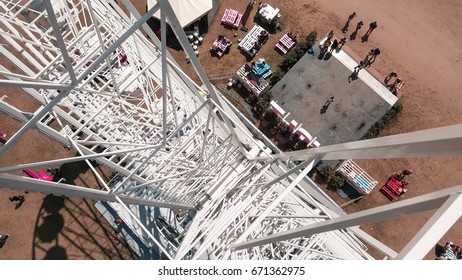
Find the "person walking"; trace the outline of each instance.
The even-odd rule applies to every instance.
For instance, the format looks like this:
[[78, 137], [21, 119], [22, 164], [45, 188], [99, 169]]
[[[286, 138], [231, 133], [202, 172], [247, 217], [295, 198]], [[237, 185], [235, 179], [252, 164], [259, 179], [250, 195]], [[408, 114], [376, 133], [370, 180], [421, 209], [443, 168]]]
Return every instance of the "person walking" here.
[[261, 2], [258, 3], [257, 12], [258, 12], [262, 9], [263, 5], [263, 3]]
[[332, 44], [330, 48], [329, 54], [330, 53], [331, 53], [336, 49], [338, 48], [339, 43], [337, 39], [335, 39]]
[[5, 244], [6, 240], [10, 237], [9, 236], [8, 234], [0, 234], [0, 247], [1, 247]]
[[384, 81], [385, 85], [388, 85], [390, 81], [392, 78], [396, 78], [397, 76], [397, 72], [394, 70], [388, 74], [385, 78]]
[[9, 199], [11, 202], [15, 201], [19, 201], [21, 203], [25, 202], [25, 197], [22, 195], [18, 195], [20, 196], [13, 196], [9, 197]]
[[47, 169], [47, 172], [51, 174], [52, 176], [59, 175], [59, 173], [60, 173], [58, 168], [51, 168], [51, 167]]
[[324, 43], [323, 43], [321, 47], [320, 45], [320, 54], [323, 55], [326, 53], [331, 44], [331, 43], [330, 39], [326, 39]]
[[374, 21], [370, 23], [369, 28], [368, 30], [364, 36], [366, 37], [370, 35], [374, 29], [378, 28], [376, 27], [378, 26], [376, 21]]
[[114, 221], [115, 227], [116, 225], [115, 229], [115, 233], [117, 234], [120, 233], [121, 229], [121, 227], [123, 224], [123, 220], [121, 218], [117, 217]]
[[118, 218], [114, 220], [114, 224], [117, 226], [119, 226], [123, 224], [123, 220], [119, 218]]
[[363, 61], [362, 61], [354, 68], [354, 72], [360, 72], [358, 71], [364, 68], [364, 66]]
[[373, 56], [375, 49], [370, 49], [369, 54], [368, 52], [367, 58], [369, 58]]
[[379, 48], [376, 48], [371, 50], [368, 56], [369, 58], [366, 64], [366, 67], [368, 67], [372, 65], [372, 63], [374, 63], [377, 56], [380, 55], [381, 52]]
[[398, 181], [400, 181], [404, 180], [405, 177], [413, 174], [412, 170], [406, 169], [404, 169], [398, 176]]
[[326, 102], [323, 107], [326, 107], [330, 105], [331, 103], [335, 101], [335, 100], [334, 96], [330, 95], [332, 96], [329, 96]]
[[365, 66], [367, 66], [375, 61], [376, 56], [378, 56], [381, 52], [379, 48], [374, 48], [376, 49], [371, 49], [365, 59], [364, 59], [366, 62]]
[[327, 40], [325, 41], [329, 41], [333, 38], [334, 34], [334, 31], [332, 30], [328, 33]]
[[355, 31], [356, 32], [361, 29], [364, 24], [363, 21], [361, 21], [357, 23]]
[[347, 41], [347, 37], [344, 35], [343, 35], [339, 42], [339, 44], [338, 48], [341, 49], [346, 42]]
[[354, 69], [354, 71], [352, 75], [356, 74], [357, 75], [361, 69], [363, 69], [367, 66], [368, 62], [367, 58], [361, 61], [360, 62]]
[[22, 206], [22, 205], [25, 201], [25, 197], [22, 195], [18, 195], [20, 196], [13, 196], [9, 197], [10, 202], [17, 201], [15, 208], [16, 209], [17, 209]]

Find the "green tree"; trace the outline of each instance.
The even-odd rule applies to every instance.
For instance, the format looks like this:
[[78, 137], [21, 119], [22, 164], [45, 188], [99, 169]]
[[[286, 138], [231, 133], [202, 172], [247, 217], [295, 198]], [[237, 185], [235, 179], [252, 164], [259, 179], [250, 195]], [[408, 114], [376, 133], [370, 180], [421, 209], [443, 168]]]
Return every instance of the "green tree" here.
[[317, 40], [317, 32], [313, 30], [314, 31], [311, 31], [305, 39], [306, 39], [306, 42], [308, 49], [313, 47]]

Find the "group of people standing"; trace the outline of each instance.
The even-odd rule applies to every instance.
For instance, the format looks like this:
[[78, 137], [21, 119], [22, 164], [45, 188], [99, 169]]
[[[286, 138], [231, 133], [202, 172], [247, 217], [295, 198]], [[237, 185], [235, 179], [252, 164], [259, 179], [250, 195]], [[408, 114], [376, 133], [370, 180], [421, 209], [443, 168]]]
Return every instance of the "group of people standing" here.
[[[396, 71], [393, 70], [393, 71], [388, 74], [385, 78], [384, 83], [386, 87], [388, 87], [391, 92], [396, 96], [397, 96], [400, 91], [402, 86], [404, 85], [404, 81], [400, 78], [398, 78]], [[390, 81], [394, 78], [395, 78], [394, 82], [392, 82]]]
[[[374, 30], [378, 27], [378, 25], [376, 21], [372, 21], [369, 25], [369, 28], [363, 37], [363, 41], [364, 39], [366, 40], [373, 31]], [[353, 13], [349, 15], [347, 21], [342, 29], [342, 31], [344, 34], [348, 32], [349, 26], [351, 22], [356, 16], [356, 12], [353, 12]], [[355, 37], [358, 31], [364, 26], [364, 22], [363, 21], [359, 21], [356, 25], [355, 31], [352, 33], [355, 34], [351, 37]]]
[[[384, 83], [387, 88], [389, 88], [390, 92], [396, 96], [398, 95], [404, 83], [402, 79], [398, 78], [396, 71], [392, 71], [390, 74], [385, 77]], [[376, 57], [380, 54], [380, 48], [374, 48], [376, 49], [371, 49], [366, 58], [360, 61], [358, 65], [354, 69], [354, 73], [357, 74], [360, 70], [370, 66], [375, 61]], [[377, 21], [373, 21], [369, 24], [369, 28], [363, 37], [363, 42], [367, 40], [370, 35], [378, 26]], [[343, 33], [346, 33], [351, 22], [356, 16], [356, 14], [354, 11], [353, 13], [349, 15], [346, 23], [342, 30]], [[364, 25], [364, 21], [359, 21], [356, 25], [356, 27], [351, 37], [355, 37], [357, 33]], [[392, 78], [395, 81], [391, 82]]]
[[407, 192], [407, 187], [409, 184], [409, 182], [405, 180], [405, 177], [413, 174], [412, 170], [406, 169], [404, 169], [400, 174], [396, 174], [396, 173], [392, 175], [397, 181], [401, 183], [401, 189], [400, 196]]
[[[340, 40], [334, 39], [333, 43], [332, 41], [334, 34], [333, 30], [331, 30], [328, 35], [327, 38], [321, 47], [321, 52], [325, 52], [330, 46], [330, 53], [335, 49], [343, 47], [347, 40], [347, 38], [344, 34]], [[380, 54], [380, 48], [371, 49], [371, 50], [365, 59], [361, 60], [359, 64], [354, 69], [355, 73], [359, 72], [362, 68], [368, 67], [375, 61], [376, 57]], [[369, 24], [369, 28], [363, 37], [363, 39], [368, 37], [378, 26], [377, 22], [374, 21]], [[356, 17], [356, 12], [349, 15], [347, 21], [345, 25], [342, 29], [342, 33], [346, 33], [352, 20]], [[364, 25], [363, 21], [359, 21], [356, 25], [355, 31], [352, 33], [356, 34]], [[357, 35], [352, 35], [350, 38], [351, 39]]]
[[334, 36], [334, 32], [335, 31], [331, 30], [328, 35], [326, 39], [320, 47], [321, 49], [321, 55], [325, 53], [329, 48], [330, 47], [329, 53], [332, 53], [334, 50], [339, 49], [337, 50], [341, 49], [346, 42], [347, 40], [346, 36], [343, 36], [340, 40], [334, 39], [332, 42], [332, 40]]
[[354, 69], [355, 72], [365, 68], [368, 67], [370, 67], [375, 60], [378, 55], [380, 55], [381, 52], [379, 48], [373, 48], [375, 49], [371, 49], [367, 56], [362, 60], [360, 62]]

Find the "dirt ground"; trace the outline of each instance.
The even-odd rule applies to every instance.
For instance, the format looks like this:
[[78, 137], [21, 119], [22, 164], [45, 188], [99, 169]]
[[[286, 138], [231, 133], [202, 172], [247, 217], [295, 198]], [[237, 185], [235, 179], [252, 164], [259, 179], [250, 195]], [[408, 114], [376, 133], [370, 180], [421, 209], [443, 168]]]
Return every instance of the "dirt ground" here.
[[[366, 23], [355, 40], [347, 42], [346, 49], [354, 57], [364, 57], [371, 48], [379, 47], [382, 53], [372, 67], [382, 78], [392, 70], [396, 70], [398, 74], [406, 83], [400, 93], [404, 109], [397, 124], [385, 130], [381, 135], [389, 135], [453, 124], [462, 123], [462, 98], [461, 94], [462, 81], [459, 77], [462, 69], [462, 32], [462, 23], [459, 19], [462, 12], [462, 2], [455, 0], [414, 0], [400, 1], [396, 0], [380, 1], [366, 0], [322, 1], [292, 0], [289, 5], [281, 1], [269, 0], [268, 3], [281, 9], [282, 32], [272, 35], [256, 58], [264, 57], [273, 68], [283, 58], [272, 48], [283, 33], [291, 31], [303, 36], [315, 29], [321, 36], [333, 29], [338, 37], [349, 14], [355, 11], [358, 15], [352, 22], [353, 27], [359, 19]], [[0, 259], [32, 259], [55, 258], [80, 259], [125, 259], [134, 257], [107, 223], [92, 206], [94, 202], [76, 199], [61, 200], [40, 194], [27, 194], [26, 203], [14, 211], [14, 204], [8, 201], [8, 196], [18, 193], [0, 189], [0, 233], [9, 233], [11, 236], [6, 245], [0, 249]], [[407, 168], [414, 169], [414, 174], [410, 179], [410, 188], [406, 198], [462, 183], [462, 175], [458, 169], [462, 162], [460, 158], [425, 159], [356, 161], [381, 184], [394, 172]], [[245, 35], [244, 31], [227, 29], [219, 24], [225, 8], [232, 8], [244, 13], [248, 0], [220, 0], [221, 5], [200, 49], [199, 59], [212, 80], [218, 82], [231, 76], [247, 60], [237, 49], [237, 40]], [[362, 228], [398, 252], [432, 214], [426, 213], [366, 226]], [[68, 151], [32, 130], [9, 154], [7, 162], [1, 162], [0, 166], [4, 166], [67, 155]], [[220, 33], [235, 40], [230, 53], [220, 59], [210, 56], [208, 51], [213, 41]], [[350, 213], [390, 202], [377, 189], [367, 197], [345, 209]], [[33, 112], [37, 108], [35, 102], [2, 88], [2, 93], [9, 96], [8, 101], [24, 110]], [[462, 221], [460, 220], [443, 238], [440, 243], [450, 240], [458, 244], [462, 243]], [[0, 114], [1, 131], [12, 135], [19, 127], [19, 123]], [[183, 51], [170, 50], [187, 74], [193, 74], [192, 66], [185, 63]], [[366, 26], [373, 20], [378, 21], [378, 27], [364, 44], [359, 38], [367, 30]], [[94, 186], [95, 182], [85, 170], [74, 180]], [[132, 1], [140, 11], [145, 12], [145, 0]], [[252, 10], [245, 26], [252, 28], [256, 6]], [[426, 259], [434, 259], [434, 254], [430, 251]], [[36, 151], [48, 151], [39, 155]], [[50, 203], [59, 207], [49, 207]]]
[[[398, 123], [383, 132], [383, 136], [461, 123], [462, 98], [460, 94], [462, 82], [458, 77], [462, 69], [462, 50], [460, 46], [462, 42], [462, 35], [458, 31], [462, 26], [462, 22], [456, 19], [462, 13], [462, 3], [456, 0], [452, 1], [352, 1], [324, 1], [319, 4], [337, 30], [342, 27], [348, 14], [355, 10], [357, 18], [367, 23], [376, 20], [379, 26], [372, 34], [368, 42], [363, 44], [358, 40], [346, 43], [356, 52], [363, 57], [371, 47], [378, 47], [383, 51], [373, 68], [384, 76], [392, 70], [396, 70], [406, 83], [403, 88], [401, 99], [404, 109]], [[462, 158], [444, 158], [436, 159], [423, 158], [421, 159], [356, 161], [382, 184], [391, 173], [410, 168], [415, 172], [410, 179], [410, 191], [406, 194], [406, 198], [457, 185], [462, 183], [462, 174], [458, 171]], [[427, 213], [393, 220], [371, 225], [362, 228], [397, 251], [403, 248], [417, 230], [428, 220], [432, 213]], [[370, 196], [345, 210], [352, 212], [373, 206], [389, 203], [376, 189]], [[450, 240], [459, 245], [462, 241], [462, 220], [460, 219], [442, 239], [440, 244]], [[431, 250], [425, 258], [432, 259], [436, 256]]]
[[[121, 237], [115, 233], [113, 228], [93, 206], [95, 201], [74, 198], [68, 199], [37, 193], [29, 193], [0, 189], [0, 233], [11, 235], [0, 251], [0, 260], [5, 259], [25, 260], [32, 259], [136, 259], [137, 257], [130, 251]], [[13, 166], [20, 163], [26, 163], [75, 156], [74, 152], [67, 149], [58, 143], [41, 134], [34, 130], [29, 130], [21, 140], [2, 156], [0, 167]], [[59, 166], [61, 177], [65, 178], [67, 183], [99, 189], [102, 187], [85, 163], [70, 163]], [[0, 118], [3, 132], [11, 135], [21, 127], [22, 123], [0, 113]], [[26, 200], [22, 205], [9, 201], [9, 197], [14, 195], [24, 195]], [[96, 167], [107, 182], [111, 173], [106, 167]], [[37, 105], [29, 100], [18, 106], [24, 110], [31, 109]], [[31, 169], [36, 173], [46, 171], [42, 169]], [[14, 174], [25, 176], [21, 171]], [[12, 97], [18, 95], [8, 95]]]

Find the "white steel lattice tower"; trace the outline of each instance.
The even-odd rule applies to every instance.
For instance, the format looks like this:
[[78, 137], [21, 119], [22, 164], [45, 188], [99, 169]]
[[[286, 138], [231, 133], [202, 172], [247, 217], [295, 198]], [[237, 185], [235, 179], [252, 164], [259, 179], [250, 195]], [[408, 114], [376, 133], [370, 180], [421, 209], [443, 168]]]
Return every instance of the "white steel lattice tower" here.
[[[1, 38], [0, 53], [16, 66], [10, 69], [0, 66], [1, 85], [25, 91], [43, 106], [34, 113], [24, 113], [0, 99], [0, 109], [26, 124], [0, 148], [0, 156], [24, 136], [27, 129], [34, 128], [78, 152], [80, 156], [0, 168], [1, 187], [21, 189], [25, 184], [32, 191], [87, 198], [109, 202], [158, 258], [193, 259], [371, 259], [359, 237], [392, 258], [421, 258], [461, 214], [460, 186], [347, 216], [305, 176], [320, 159], [370, 158], [461, 155], [461, 125], [365, 141], [348, 143], [283, 154], [261, 142], [262, 135], [213, 88], [193, 52], [168, 1], [160, 0], [144, 15], [140, 16], [129, 1], [119, 1], [132, 14], [128, 17], [114, 0], [46, 0], [42, 1], [0, 1]], [[440, 209], [402, 252], [398, 254], [360, 230], [357, 225], [436, 208]], [[85, 160], [105, 189], [100, 190], [10, 175], [13, 171]], [[205, 86], [200, 87], [181, 70], [167, 52], [165, 33], [159, 41], [145, 23], [159, 8], [161, 12], [161, 27], [165, 31], [166, 17]], [[107, 183], [89, 161], [92, 160], [111, 169], [118, 175]], [[61, 128], [57, 131], [47, 124], [54, 118]], [[154, 43], [150, 42], [141, 30], [147, 33]], [[292, 160], [302, 161], [299, 165], [293, 165]]]

